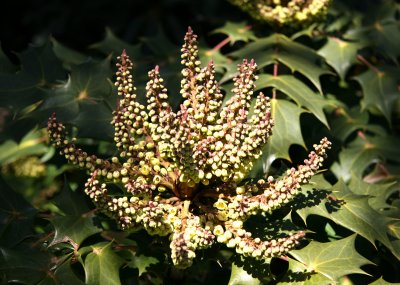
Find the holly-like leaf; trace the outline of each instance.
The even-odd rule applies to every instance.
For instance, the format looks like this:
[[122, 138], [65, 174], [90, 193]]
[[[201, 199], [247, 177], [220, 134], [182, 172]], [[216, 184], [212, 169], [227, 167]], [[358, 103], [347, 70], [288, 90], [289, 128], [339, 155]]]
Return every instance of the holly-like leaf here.
[[383, 213], [390, 208], [395, 208], [387, 203], [387, 200], [389, 197], [397, 188], [393, 187], [396, 183], [395, 182], [383, 183], [376, 183], [374, 184], [365, 182], [360, 178], [355, 176], [351, 178], [349, 186], [350, 190], [355, 194], [369, 196], [368, 202], [370, 206], [378, 212]]
[[51, 45], [48, 41], [46, 44], [40, 47], [32, 47], [20, 54], [21, 70], [14, 74], [0, 74], [0, 105], [11, 108], [16, 111], [20, 110], [43, 99], [45, 95], [45, 93], [42, 88], [55, 85], [56, 81], [64, 79], [66, 75], [61, 63], [54, 53]]
[[290, 254], [299, 261], [304, 264], [307, 273], [311, 273], [313, 272], [318, 273], [333, 281], [337, 281], [341, 277], [348, 274], [366, 274], [360, 267], [367, 264], [371, 264], [371, 262], [359, 254], [356, 250], [354, 245], [356, 236], [355, 234], [343, 239], [331, 242], [323, 243], [313, 241], [303, 249], [290, 251]]
[[140, 276], [147, 271], [147, 267], [152, 266], [150, 265], [159, 263], [159, 261], [157, 258], [149, 256], [141, 255], [136, 255], [132, 252], [130, 250], [130, 254], [131, 254], [128, 262], [127, 265], [132, 268], [137, 268], [139, 272], [139, 276]]
[[363, 95], [362, 105], [363, 109], [367, 109], [374, 108], [378, 109], [380, 113], [384, 115], [386, 119], [390, 122], [393, 109], [394, 103], [400, 96], [400, 92], [398, 88], [398, 82], [400, 78], [399, 73], [400, 69], [387, 66], [378, 68], [380, 70], [374, 70], [370, 69], [358, 76], [353, 78], [358, 81], [362, 88], [364, 97]]
[[0, 178], [0, 245], [10, 247], [17, 244], [32, 234], [33, 230], [34, 219], [37, 211], [19, 194], [15, 192], [8, 186], [1, 176]]
[[279, 284], [302, 285], [311, 285], [330, 284], [332, 280], [319, 272], [310, 272], [306, 265], [294, 259], [290, 258], [289, 260], [289, 265], [288, 270], [283, 277], [279, 280]]
[[305, 144], [302, 136], [300, 124], [300, 115], [306, 111], [287, 100], [271, 99], [271, 112], [275, 124], [272, 135], [270, 138], [268, 143], [264, 149], [263, 157], [267, 157], [266, 163], [272, 163], [272, 161], [278, 158], [282, 158], [291, 161], [289, 154], [289, 147], [293, 144], [297, 144], [305, 148]]
[[122, 264], [122, 260], [112, 249], [112, 242], [108, 243], [101, 243], [91, 246], [92, 252], [87, 255], [84, 262], [84, 267], [86, 278], [85, 284], [90, 285], [120, 285], [119, 269]]
[[345, 80], [346, 74], [347, 72], [353, 64], [357, 63], [357, 52], [363, 45], [356, 41], [349, 41], [337, 38], [338, 37], [328, 37], [328, 42], [317, 52], [322, 56], [323, 56], [328, 64], [334, 68], [334, 69], [339, 75], [342, 80]]
[[101, 232], [101, 229], [95, 225], [93, 219], [94, 215], [91, 211], [80, 215], [74, 215], [58, 216], [51, 219], [51, 223], [52, 223], [55, 229], [55, 235], [51, 243], [53, 245], [66, 242], [71, 244], [75, 248], [79, 247], [85, 239], [97, 233]]
[[54, 199], [56, 205], [64, 214], [74, 216], [79, 216], [85, 213], [89, 212], [89, 208], [83, 199], [85, 198], [83, 193], [77, 191], [73, 191], [70, 187], [68, 183], [67, 179], [64, 179], [64, 185], [61, 191]]
[[379, 136], [373, 137], [362, 135], [358, 137], [339, 153], [339, 162], [334, 163], [331, 168], [335, 175], [347, 182], [350, 180], [352, 173], [358, 177], [362, 177], [363, 174], [366, 168], [373, 163], [381, 160], [388, 161], [400, 162], [400, 152], [397, 146], [398, 146], [400, 142], [399, 138], [391, 136]]
[[121, 54], [123, 50], [126, 50], [127, 54], [134, 58], [138, 58], [141, 53], [140, 51], [141, 49], [141, 45], [132, 45], [120, 39], [116, 36], [114, 34], [109, 28], [106, 28], [105, 33], [105, 38], [100, 42], [94, 44], [89, 47], [98, 50], [106, 55], [113, 54], [116, 56]]
[[[230, 54], [230, 56], [241, 60], [244, 58], [253, 58], [260, 68], [276, 63], [277, 61], [289, 67], [293, 72], [295, 71], [299, 72], [308, 78], [315, 87], [322, 93], [320, 82], [320, 76], [324, 74], [330, 74], [329, 70], [321, 66], [323, 58], [310, 48], [299, 43], [293, 41], [281, 34], [275, 34], [269, 37], [257, 39], [258, 40], [247, 45], [243, 48]], [[226, 75], [221, 81], [225, 81], [234, 75]]]
[[232, 267], [230, 279], [228, 285], [257, 285], [261, 284], [260, 280], [256, 278], [253, 277], [241, 267], [238, 266], [234, 263], [232, 263]]
[[249, 26], [247, 26], [245, 22], [233, 22], [227, 21], [224, 26], [216, 29], [211, 33], [221, 33], [227, 35], [229, 39], [229, 43], [232, 45], [238, 41], [240, 41], [247, 42], [251, 40], [255, 40], [256, 38], [253, 32], [251, 31]]
[[334, 116], [331, 125], [331, 132], [334, 137], [344, 141], [354, 132], [358, 130], [367, 131], [382, 136], [386, 136], [386, 132], [384, 128], [379, 125], [369, 124], [369, 116], [368, 112], [361, 111], [359, 106], [349, 109], [345, 106], [341, 106], [341, 107], [335, 110]]
[[284, 93], [296, 102], [300, 106], [306, 107], [310, 111], [324, 124], [328, 127], [328, 123], [325, 115], [323, 111], [323, 107], [328, 103], [323, 97], [318, 94], [315, 94], [309, 87], [299, 80], [293, 76], [289, 75], [274, 76], [266, 74], [262, 74], [257, 81], [257, 90], [267, 87], [273, 87]]
[[49, 39], [51, 40], [53, 46], [53, 50], [56, 56], [62, 61], [64, 66], [69, 68], [74, 65], [78, 65], [81, 64], [87, 60], [88, 60], [88, 56], [69, 48], [65, 46], [53, 38]]
[[386, 281], [381, 277], [380, 278], [371, 283], [368, 284], [371, 285], [388, 285], [392, 284], [392, 285], [395, 283], [391, 283]]
[[30, 245], [31, 246], [26, 246], [14, 248], [0, 247], [0, 265], [1, 279], [5, 278], [6, 284], [14, 283], [21, 284], [38, 284], [46, 275], [48, 273], [50, 260], [48, 255], [42, 251]]
[[[109, 123], [112, 117], [111, 107], [114, 106], [116, 99], [113, 95], [113, 87], [109, 79], [112, 75], [110, 64], [110, 60], [107, 59], [101, 62], [97, 62], [89, 61], [72, 68], [71, 74], [69, 80], [63, 85], [53, 90], [49, 91], [40, 109], [41, 114], [45, 117], [50, 116], [55, 111], [58, 118], [64, 122], [75, 123], [77, 127], [82, 127], [81, 133], [86, 129], [87, 135], [99, 139], [106, 139], [110, 138], [112, 131]], [[94, 123], [91, 127], [86, 124], [91, 121]], [[97, 109], [97, 114], [93, 111]], [[93, 128], [95, 124], [96, 128]]]
[[76, 276], [75, 272], [72, 270], [71, 265], [71, 258], [69, 258], [57, 267], [54, 273], [54, 278], [59, 282], [62, 284], [84, 285], [84, 282]]

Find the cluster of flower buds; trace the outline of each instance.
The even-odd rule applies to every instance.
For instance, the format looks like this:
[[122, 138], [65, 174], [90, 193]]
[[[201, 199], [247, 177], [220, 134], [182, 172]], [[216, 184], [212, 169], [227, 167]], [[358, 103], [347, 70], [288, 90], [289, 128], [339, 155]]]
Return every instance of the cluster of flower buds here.
[[[261, 93], [256, 96], [254, 105], [251, 110], [251, 102], [254, 97], [256, 63], [252, 60], [244, 60], [238, 67], [238, 74], [234, 80], [233, 96], [223, 105], [223, 95], [215, 77], [214, 66], [212, 62], [202, 69], [198, 56], [197, 37], [189, 27], [182, 50], [182, 69], [181, 93], [184, 101], [176, 113], [170, 106], [166, 89], [158, 66], [150, 71], [146, 91], [147, 106], [137, 103], [131, 72], [132, 63], [125, 50], [119, 58], [116, 84], [120, 100], [112, 122], [115, 129], [114, 141], [120, 152], [120, 158], [114, 157], [109, 161], [89, 155], [75, 145], [74, 140], [69, 141], [64, 126], [56, 120], [55, 114], [49, 119], [48, 128], [51, 141], [69, 161], [87, 169], [91, 174], [84, 189], [98, 208], [117, 221], [122, 229], [143, 228], [151, 235], [170, 236], [171, 259], [178, 268], [191, 266], [197, 250], [207, 248], [215, 242], [224, 243], [241, 254], [258, 258], [265, 258], [284, 254], [296, 245], [304, 233], [300, 232], [266, 241], [251, 237], [251, 233], [244, 228], [244, 222], [252, 215], [264, 212], [269, 213], [287, 203], [298, 193], [301, 184], [307, 183], [320, 167], [330, 143], [326, 138], [315, 146], [304, 165], [291, 169], [278, 181], [271, 177], [253, 184], [247, 184], [243, 181], [271, 134], [273, 123], [271, 116], [269, 99]], [[121, 186], [121, 194], [107, 191], [107, 183], [115, 183]]]
[[233, 4], [239, 7], [250, 14], [254, 18], [258, 20], [267, 22], [278, 25], [303, 26], [312, 22], [325, 15], [331, 0], [292, 0], [288, 1], [278, 0], [228, 0]]
[[39, 157], [35, 156], [29, 156], [17, 160], [7, 164], [3, 165], [1, 169], [1, 172], [6, 175], [13, 175], [19, 177], [23, 177], [38, 178], [44, 176], [46, 173], [46, 165], [41, 161]]

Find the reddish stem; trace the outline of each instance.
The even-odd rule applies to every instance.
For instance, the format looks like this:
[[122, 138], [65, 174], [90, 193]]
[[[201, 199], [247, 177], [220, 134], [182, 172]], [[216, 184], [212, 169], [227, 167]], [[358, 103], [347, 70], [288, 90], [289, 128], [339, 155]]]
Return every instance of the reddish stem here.
[[379, 74], [381, 73], [381, 71], [369, 62], [366, 58], [361, 55], [357, 55], [357, 59], [364, 64], [369, 68], [375, 72]]

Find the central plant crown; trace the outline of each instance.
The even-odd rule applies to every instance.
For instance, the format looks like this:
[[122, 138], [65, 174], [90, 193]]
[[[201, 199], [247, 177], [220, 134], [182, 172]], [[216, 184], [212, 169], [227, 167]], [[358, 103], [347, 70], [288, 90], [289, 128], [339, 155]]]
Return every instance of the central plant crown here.
[[[280, 180], [269, 177], [252, 184], [242, 182], [252, 167], [271, 133], [273, 122], [271, 116], [269, 99], [261, 93], [257, 96], [251, 117], [249, 112], [255, 86], [256, 62], [245, 60], [238, 67], [238, 73], [234, 80], [233, 96], [222, 107], [223, 95], [215, 78], [214, 64], [210, 61], [207, 66], [202, 68], [199, 59], [196, 34], [189, 28], [182, 49], [182, 69], [181, 94], [184, 100], [179, 111], [174, 112], [169, 104], [167, 92], [157, 66], [149, 72], [149, 80], [146, 87], [147, 107], [136, 101], [136, 92], [131, 73], [132, 63], [125, 50], [119, 58], [116, 85], [121, 98], [112, 121], [115, 131], [114, 141], [120, 152], [120, 158], [114, 157], [109, 161], [88, 154], [67, 139], [64, 126], [56, 120], [55, 114], [50, 118], [48, 125], [49, 135], [53, 143], [69, 161], [87, 169], [91, 172], [85, 191], [102, 211], [117, 220], [122, 229], [143, 228], [150, 234], [169, 235], [172, 261], [177, 267], [184, 268], [191, 265], [197, 249], [209, 247], [215, 242], [223, 243], [244, 255], [263, 259], [284, 254], [294, 247], [304, 235], [302, 231], [264, 241], [253, 237], [244, 227], [244, 223], [250, 216], [263, 212], [269, 213], [289, 202], [299, 191], [300, 185], [308, 182], [320, 167], [330, 143], [325, 137], [319, 145], [315, 145], [304, 165], [288, 170]], [[121, 186], [121, 193], [112, 193], [107, 190], [107, 183], [115, 183]]]

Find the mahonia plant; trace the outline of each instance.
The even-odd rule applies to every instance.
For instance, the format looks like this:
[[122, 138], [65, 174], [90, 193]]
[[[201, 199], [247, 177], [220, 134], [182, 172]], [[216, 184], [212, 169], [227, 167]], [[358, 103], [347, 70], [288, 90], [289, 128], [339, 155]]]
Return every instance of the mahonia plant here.
[[303, 26], [314, 22], [319, 18], [323, 17], [326, 13], [331, 0], [256, 0], [230, 0], [228, 1], [237, 6], [254, 18], [260, 21], [263, 21], [280, 26], [284, 25], [287, 26]]
[[[151, 235], [170, 236], [171, 259], [176, 267], [185, 268], [191, 265], [197, 250], [206, 248], [217, 242], [225, 244], [240, 254], [260, 259], [283, 255], [293, 248], [305, 234], [303, 230], [267, 241], [252, 237], [252, 233], [244, 229], [244, 223], [249, 217], [263, 212], [270, 213], [288, 203], [299, 191], [301, 184], [307, 183], [320, 167], [330, 143], [326, 138], [322, 139], [301, 166], [289, 169], [279, 180], [269, 177], [253, 183], [244, 183], [244, 179], [258, 157], [271, 134], [273, 123], [271, 116], [269, 98], [259, 92], [250, 117], [249, 112], [256, 81], [256, 62], [245, 60], [238, 66], [238, 73], [234, 80], [233, 96], [222, 107], [223, 95], [216, 79], [214, 65], [211, 60], [205, 68], [200, 65], [196, 34], [189, 28], [184, 39], [181, 58], [182, 69], [181, 94], [184, 100], [177, 112], [173, 111], [168, 101], [167, 91], [158, 66], [148, 73], [149, 79], [146, 88], [147, 107], [137, 101], [131, 72], [132, 62], [124, 50], [118, 58], [116, 78], [116, 84], [120, 100], [112, 121], [115, 131], [114, 140], [121, 156], [113, 157], [110, 161], [90, 155], [75, 145], [74, 140], [69, 141], [63, 124], [57, 122], [55, 113], [48, 121], [48, 130], [51, 141], [69, 161], [89, 170], [91, 175], [87, 182], [85, 191], [100, 210], [116, 220], [122, 229], [143, 228]], [[111, 193], [107, 188], [107, 183], [121, 184], [123, 194]]]

